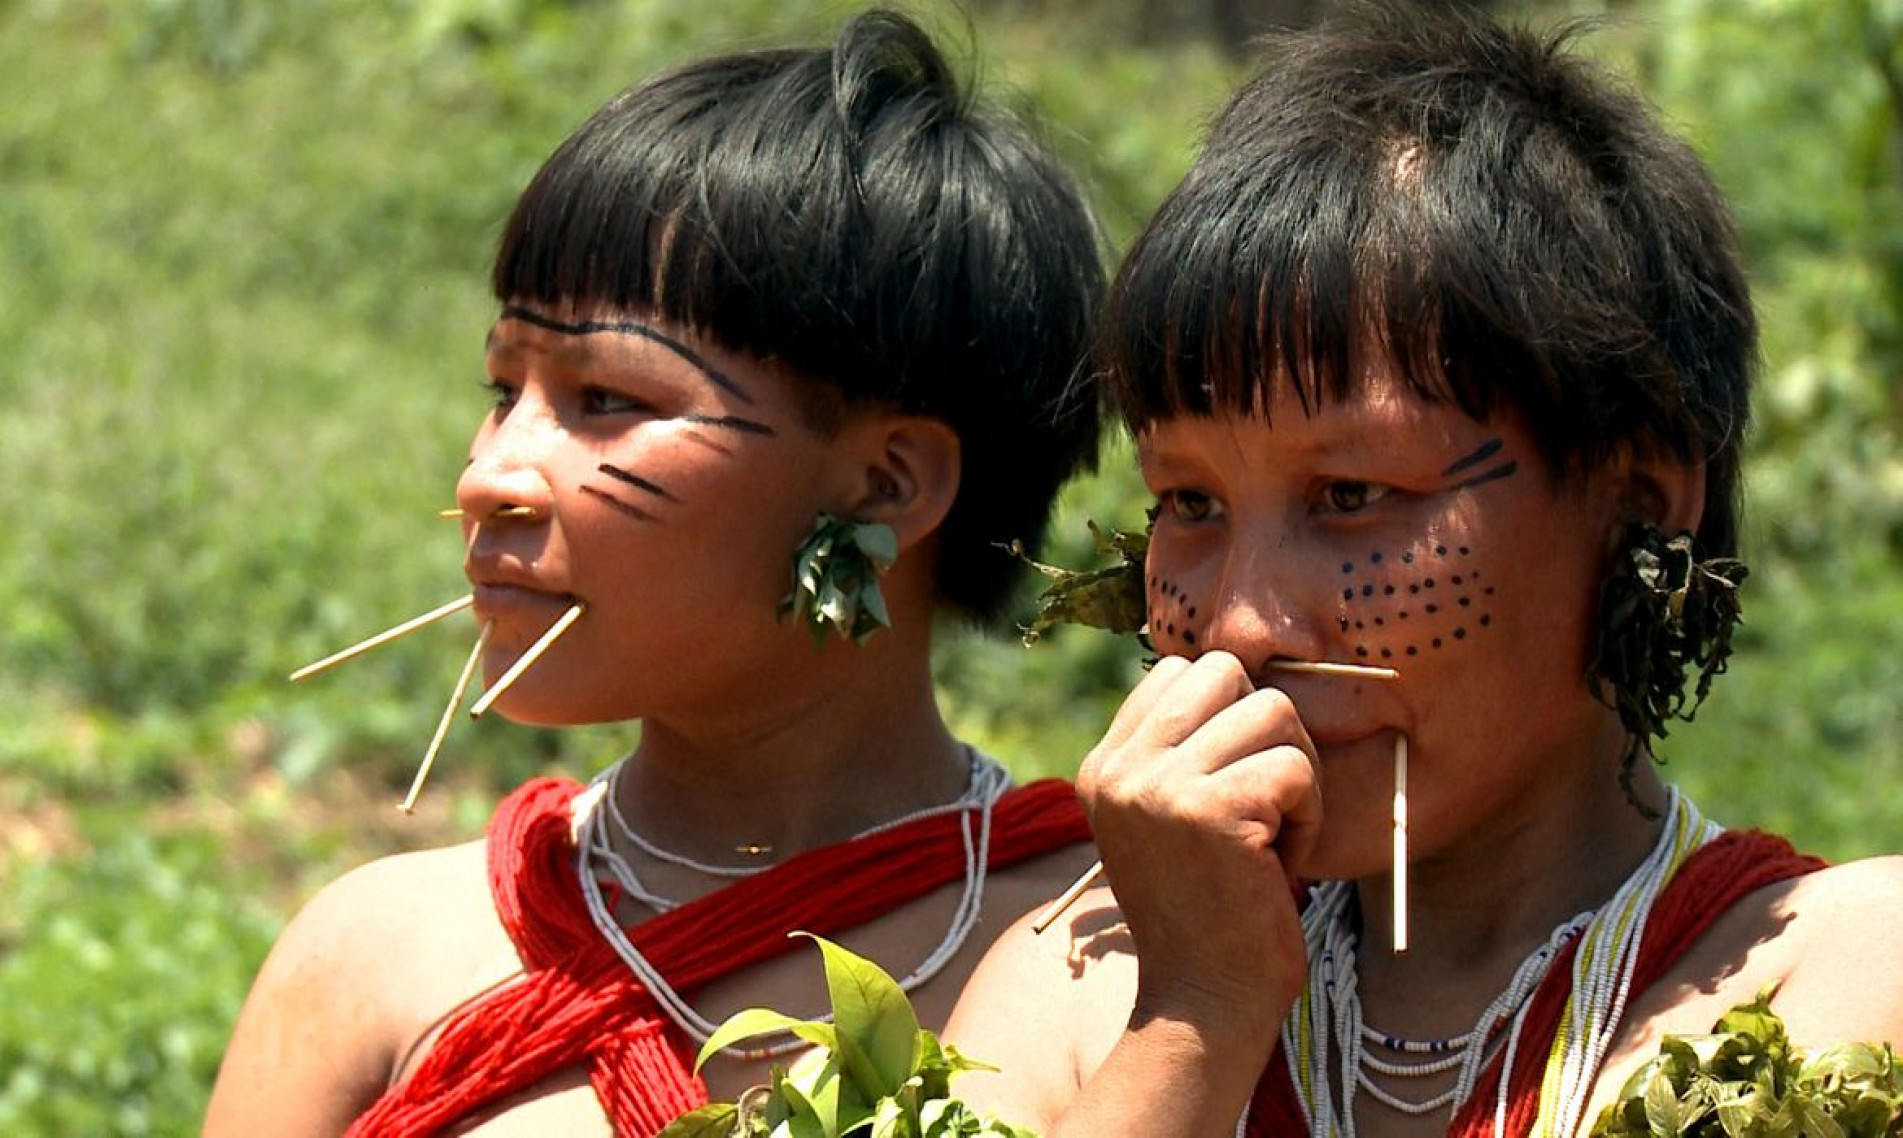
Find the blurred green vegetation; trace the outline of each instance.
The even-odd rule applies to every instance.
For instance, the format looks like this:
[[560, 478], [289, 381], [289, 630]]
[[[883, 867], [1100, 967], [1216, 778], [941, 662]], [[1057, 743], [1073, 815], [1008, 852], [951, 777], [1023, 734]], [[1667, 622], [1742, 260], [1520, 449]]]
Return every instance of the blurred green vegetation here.
[[[580, 118], [633, 78], [692, 53], [824, 35], [855, 5], [817, 0], [281, 0], [0, 0], [0, 501], [0, 1031], [0, 1131], [11, 1135], [193, 1132], [230, 1021], [276, 927], [316, 884], [370, 855], [475, 835], [499, 788], [542, 768], [588, 773], [627, 748], [628, 729], [544, 732], [499, 726], [459, 734], [424, 813], [404, 821], [391, 811], [457, 662], [435, 631], [354, 664], [347, 677], [286, 690], [286, 670], [461, 590], [455, 545], [428, 537], [480, 408], [487, 259], [506, 208], [541, 158]], [[1903, 774], [1903, 450], [1899, 450], [1903, 201], [1899, 0], [1633, 0], [1590, 45], [1633, 73], [1704, 151], [1739, 209], [1765, 318], [1767, 367], [1751, 464], [1753, 576], [1740, 658], [1697, 723], [1669, 739], [1670, 770], [1723, 820], [1776, 827], [1835, 857], [1903, 847], [1887, 786]], [[1226, 47], [1187, 34], [1153, 42], [1133, 33], [1135, 0], [990, 0], [965, 17], [944, 6], [918, 8], [1000, 97], [1046, 116], [1052, 141], [1084, 176], [1119, 246], [1186, 166], [1202, 121], [1241, 73]], [[959, 636], [943, 651], [942, 686], [960, 729], [1026, 774], [1070, 771], [1141, 666], [1129, 644], [1068, 630], [1033, 649]], [[1086, 517], [1134, 526], [1142, 506], [1125, 449], [1067, 496], [1055, 559], [1087, 559]]]

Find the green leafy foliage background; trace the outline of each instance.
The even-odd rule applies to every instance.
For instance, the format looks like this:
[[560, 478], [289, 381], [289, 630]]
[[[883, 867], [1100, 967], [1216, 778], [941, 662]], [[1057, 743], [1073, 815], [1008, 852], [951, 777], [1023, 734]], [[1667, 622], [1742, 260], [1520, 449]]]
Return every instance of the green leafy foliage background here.
[[[293, 691], [282, 682], [289, 669], [454, 595], [463, 587], [444, 506], [486, 395], [480, 391], [486, 264], [507, 205], [548, 150], [585, 114], [633, 78], [694, 53], [826, 35], [854, 6], [832, 0], [283, 0], [0, 0], [0, 730], [0, 1133], [190, 1134], [248, 981], [277, 927], [320, 881], [371, 855], [474, 836], [500, 788], [542, 769], [585, 775], [628, 748], [633, 729], [538, 732], [492, 724], [456, 733], [416, 819], [393, 812], [467, 639], [437, 628]], [[1706, 154], [1738, 209], [1765, 318], [1767, 366], [1751, 460], [1750, 580], [1735, 662], [1698, 718], [1665, 741], [1669, 770], [1724, 821], [1775, 827], [1834, 857], [1903, 847], [1888, 788], [1903, 774], [1903, 387], [1903, 155], [1901, 0], [1631, 0], [1590, 46], [1629, 70]], [[1198, 35], [1141, 35], [1142, 0], [984, 0], [965, 13], [932, 0], [915, 5], [997, 97], [1043, 114], [1051, 140], [1084, 176], [1117, 248], [1185, 168], [1203, 120], [1243, 72], [1233, 52]], [[1141, 667], [1133, 644], [1101, 634], [1063, 629], [1036, 647], [953, 634], [941, 656], [942, 689], [960, 730], [1028, 776], [1072, 771]], [[1094, 555], [1085, 519], [1133, 530], [1145, 505], [1121, 443], [1067, 498], [1047, 561], [1082, 566]]]

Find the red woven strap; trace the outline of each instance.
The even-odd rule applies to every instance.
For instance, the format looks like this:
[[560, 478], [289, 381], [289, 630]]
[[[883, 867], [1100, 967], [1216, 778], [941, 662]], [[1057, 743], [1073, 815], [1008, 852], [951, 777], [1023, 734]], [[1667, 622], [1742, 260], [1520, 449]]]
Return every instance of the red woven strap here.
[[[525, 785], [500, 805], [490, 825], [490, 874], [499, 916], [529, 968], [524, 979], [456, 1013], [412, 1079], [387, 1093], [352, 1126], [351, 1135], [426, 1135], [576, 1064], [583, 1064], [618, 1134], [647, 1136], [706, 1099], [705, 1088], [692, 1073], [693, 1048], [592, 926], [579, 888], [569, 804], [581, 786], [567, 780], [539, 779]], [[866, 922], [964, 876], [964, 822], [954, 814], [932, 817], [847, 843], [816, 849], [631, 928], [629, 938], [679, 992], [689, 994], [710, 981], [801, 946], [786, 935], [797, 929], [828, 936]], [[989, 865], [997, 869], [1088, 838], [1084, 816], [1068, 783], [1045, 779], [1008, 792], [994, 807]]]
[[[1630, 998], [1635, 999], [1657, 981], [1734, 904], [1761, 888], [1824, 868], [1821, 860], [1797, 853], [1784, 839], [1757, 831], [1727, 831], [1691, 855], [1661, 892], [1649, 916], [1634, 969]], [[1547, 977], [1530, 1000], [1522, 1039], [1542, 1041], [1542, 1046], [1520, 1046], [1510, 1081], [1506, 1135], [1527, 1136], [1537, 1115], [1546, 1061], [1571, 989], [1571, 969], [1577, 938], [1556, 958]], [[1308, 1133], [1308, 1123], [1279, 1048], [1258, 1085], [1248, 1133], [1259, 1138]], [[1501, 1066], [1497, 1061], [1483, 1076], [1448, 1131], [1455, 1138], [1494, 1138], [1493, 1117]]]

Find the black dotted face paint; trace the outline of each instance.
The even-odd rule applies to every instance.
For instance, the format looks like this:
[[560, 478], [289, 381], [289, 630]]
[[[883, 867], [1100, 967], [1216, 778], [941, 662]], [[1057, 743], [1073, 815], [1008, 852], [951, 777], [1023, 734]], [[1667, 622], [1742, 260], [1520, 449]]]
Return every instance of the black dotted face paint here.
[[1185, 590], [1168, 578], [1151, 574], [1149, 580], [1148, 619], [1153, 638], [1160, 635], [1156, 646], [1166, 653], [1172, 649], [1170, 639], [1180, 639], [1182, 647], [1195, 648], [1199, 641], [1192, 622], [1197, 618], [1198, 606]]
[[[1339, 630], [1357, 634], [1350, 647], [1356, 659], [1415, 657], [1467, 640], [1469, 628], [1488, 628], [1492, 615], [1479, 609], [1475, 598], [1483, 592], [1474, 588], [1481, 572], [1461, 563], [1471, 555], [1471, 547], [1436, 544], [1393, 551], [1371, 550], [1363, 563], [1371, 580], [1355, 579], [1363, 573], [1352, 560], [1342, 565], [1351, 582], [1342, 592], [1342, 609], [1336, 618]], [[1424, 592], [1438, 599], [1417, 607], [1407, 603], [1409, 597], [1420, 598]], [[1477, 464], [1493, 452], [1475, 458]], [[1491, 596], [1491, 585], [1483, 593]]]

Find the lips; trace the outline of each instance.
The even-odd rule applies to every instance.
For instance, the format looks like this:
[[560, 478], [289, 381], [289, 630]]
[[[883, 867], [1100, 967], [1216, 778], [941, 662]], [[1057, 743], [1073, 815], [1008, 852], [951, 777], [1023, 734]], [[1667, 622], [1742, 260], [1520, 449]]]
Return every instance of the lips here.
[[474, 607], [479, 619], [509, 621], [520, 619], [538, 620], [546, 624], [552, 613], [558, 613], [577, 602], [577, 597], [525, 571], [507, 558], [472, 558], [467, 567], [467, 574], [473, 584]]
[[575, 602], [573, 595], [513, 584], [477, 584], [474, 589], [474, 608], [481, 619], [509, 620], [521, 617], [530, 617], [564, 610]]

